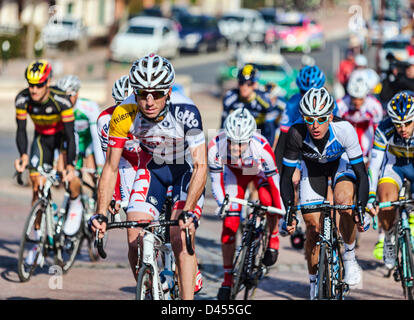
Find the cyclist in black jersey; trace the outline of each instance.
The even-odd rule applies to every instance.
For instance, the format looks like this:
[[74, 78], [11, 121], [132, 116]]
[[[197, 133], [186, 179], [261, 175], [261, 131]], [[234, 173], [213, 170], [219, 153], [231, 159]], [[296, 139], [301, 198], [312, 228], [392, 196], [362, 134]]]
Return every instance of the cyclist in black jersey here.
[[[67, 154], [65, 169], [61, 168], [63, 181], [70, 181], [71, 200], [69, 208], [69, 215], [72, 210], [82, 210], [80, 198], [80, 180], [75, 175], [74, 167], [76, 152], [74, 129], [74, 115], [71, 103], [68, 96], [62, 91], [55, 87], [50, 86], [52, 67], [46, 60], [38, 60], [31, 63], [26, 69], [25, 76], [29, 86], [18, 94], [15, 101], [17, 129], [16, 136], [16, 143], [20, 156], [15, 161], [15, 167], [18, 172], [23, 172], [28, 165], [33, 192], [32, 205], [37, 200], [39, 187], [45, 181], [37, 171], [37, 167], [45, 165], [53, 166], [54, 150], [66, 150]], [[28, 114], [31, 118], [35, 128], [34, 138], [30, 150], [30, 158], [27, 151], [28, 147], [28, 141], [26, 127]]]
[[[355, 130], [349, 122], [333, 116], [334, 100], [324, 87], [319, 89], [313, 88], [306, 92], [300, 102], [300, 110], [303, 120], [290, 128], [283, 157], [283, 167], [281, 179], [281, 194], [284, 204], [288, 208], [294, 204], [294, 189], [292, 179], [293, 174], [301, 158], [301, 179], [299, 183], [299, 205], [305, 205], [322, 204], [327, 197], [328, 180], [331, 176], [335, 204], [352, 205], [355, 192], [360, 203], [364, 209], [368, 198], [368, 176], [364, 165], [362, 153]], [[351, 211], [347, 211], [340, 211], [340, 229], [345, 245], [344, 263], [345, 267], [345, 277], [344, 281], [350, 285], [357, 285], [361, 279], [361, 270], [355, 258], [355, 241], [357, 229]], [[311, 290], [311, 297], [314, 297], [315, 286], [318, 258], [319, 253], [316, 244], [319, 238], [320, 218], [320, 212], [302, 210], [304, 221], [306, 225], [306, 240], [305, 255], [307, 259]], [[289, 233], [293, 233], [295, 227], [288, 228]], [[366, 225], [364, 229], [357, 227], [360, 232], [366, 230]]]

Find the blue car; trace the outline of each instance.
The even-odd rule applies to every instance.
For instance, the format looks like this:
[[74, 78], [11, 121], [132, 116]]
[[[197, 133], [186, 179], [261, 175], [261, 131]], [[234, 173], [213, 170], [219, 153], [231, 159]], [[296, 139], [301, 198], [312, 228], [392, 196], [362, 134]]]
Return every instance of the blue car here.
[[188, 51], [201, 53], [205, 53], [209, 51], [220, 51], [225, 49], [227, 45], [227, 40], [221, 33], [218, 27], [217, 20], [213, 17], [205, 15], [187, 15], [179, 18], [180, 49], [183, 51]]

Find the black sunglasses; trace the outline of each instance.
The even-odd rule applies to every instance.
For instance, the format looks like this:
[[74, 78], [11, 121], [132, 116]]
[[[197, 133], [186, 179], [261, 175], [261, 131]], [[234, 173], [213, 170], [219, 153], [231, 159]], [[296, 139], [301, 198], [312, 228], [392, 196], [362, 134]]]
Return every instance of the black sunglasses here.
[[29, 87], [31, 88], [35, 87], [40, 88], [44, 87], [46, 84], [46, 80], [45, 82], [36, 84], [33, 84], [29, 83]]
[[138, 89], [134, 89], [134, 91], [140, 98], [145, 99], [146, 99], [148, 95], [152, 95], [154, 99], [158, 99], [162, 98], [168, 94], [169, 90], [170, 89], [163, 90], [151, 91], [147, 91]]

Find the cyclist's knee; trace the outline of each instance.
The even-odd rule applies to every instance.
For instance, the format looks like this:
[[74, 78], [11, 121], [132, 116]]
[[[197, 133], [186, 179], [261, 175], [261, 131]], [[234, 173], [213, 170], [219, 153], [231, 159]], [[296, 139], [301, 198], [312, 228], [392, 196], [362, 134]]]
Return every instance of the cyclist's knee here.
[[237, 229], [238, 229], [240, 221], [240, 217], [238, 216], [229, 216], [231, 217], [226, 217], [223, 222], [223, 228], [222, 232], [221, 239], [222, 244], [231, 244], [235, 242]]
[[271, 206], [273, 205], [272, 198], [270, 191], [265, 187], [260, 187], [258, 191], [259, 195], [259, 199], [262, 205], [267, 206]]

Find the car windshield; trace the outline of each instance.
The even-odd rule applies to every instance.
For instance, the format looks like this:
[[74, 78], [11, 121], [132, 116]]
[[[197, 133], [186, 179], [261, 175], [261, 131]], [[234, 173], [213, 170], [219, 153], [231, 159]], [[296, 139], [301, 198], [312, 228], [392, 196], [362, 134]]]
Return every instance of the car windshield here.
[[409, 44], [409, 42], [407, 41], [389, 41], [384, 44], [384, 49], [405, 49]]
[[277, 24], [282, 26], [293, 27], [299, 27], [303, 25], [302, 21], [297, 21], [299, 22], [278, 22]]
[[183, 28], [203, 28], [207, 26], [206, 20], [203, 19], [199, 17], [193, 16], [188, 16], [183, 18], [182, 19], [181, 17], [180, 22]]
[[284, 69], [279, 65], [271, 65], [259, 64], [255, 64], [255, 65], [259, 71], [263, 71], [278, 72], [284, 72]]
[[140, 26], [133, 25], [129, 26], [126, 32], [127, 33], [137, 34], [152, 35], [154, 34], [154, 29], [153, 27], [141, 26]]
[[224, 16], [220, 19], [223, 21], [227, 21], [236, 20], [238, 22], [242, 22], [244, 21], [244, 17], [230, 15], [228, 16]]

